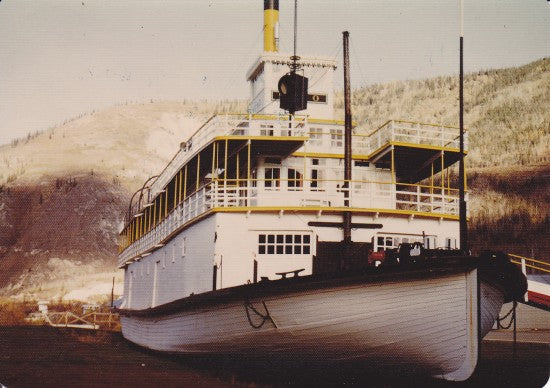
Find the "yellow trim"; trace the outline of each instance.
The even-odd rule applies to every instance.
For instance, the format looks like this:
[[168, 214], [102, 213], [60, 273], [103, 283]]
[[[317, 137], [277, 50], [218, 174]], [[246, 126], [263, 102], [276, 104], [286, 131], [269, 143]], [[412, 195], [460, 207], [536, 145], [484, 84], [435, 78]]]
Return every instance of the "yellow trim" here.
[[183, 172], [180, 168], [179, 175], [179, 188], [178, 199], [178, 203], [181, 203], [182, 199], [182, 184]]
[[[531, 268], [541, 271], [545, 272], [550, 273], [550, 270], [542, 268], [532, 265], [525, 263], [525, 266]], [[521, 262], [515, 261], [516, 260], [511, 260], [512, 263], [521, 265]]]
[[[321, 153], [309, 152], [294, 152], [291, 156], [299, 157], [322, 158], [331, 158], [342, 159], [344, 158], [344, 154]], [[355, 154], [357, 155], [352, 155], [352, 159], [355, 160], [367, 160], [369, 156], [361, 154]]]
[[164, 214], [163, 218], [167, 218], [166, 217], [168, 214], [168, 195], [169, 195], [168, 191], [168, 187], [166, 186], [165, 190], [165, 194], [166, 198], [165, 199]]
[[548, 266], [550, 266], [550, 263], [545, 262], [541, 261], [526, 257], [514, 254], [507, 254], [510, 256], [521, 259], [525, 259], [526, 261], [530, 261], [536, 263]]
[[185, 200], [187, 196], [187, 176], [188, 164], [186, 164], [184, 168], [184, 186], [183, 199], [185, 202]]
[[174, 193], [173, 208], [175, 209], [177, 205], [177, 200], [178, 196], [177, 192], [178, 186], [178, 175], [180, 174], [176, 174], [174, 177]]
[[218, 136], [214, 138], [214, 141], [242, 140], [260, 140], [281, 141], [305, 141], [309, 140], [309, 137], [303, 136], [242, 136], [229, 135], [225, 136]]
[[[227, 181], [227, 171], [228, 153], [228, 139], [225, 140], [224, 159], [224, 180]], [[197, 187], [198, 189], [198, 184]]]
[[[428, 149], [445, 151], [450, 152], [460, 152], [459, 148], [447, 147], [435, 146], [431, 145], [421, 144], [402, 142], [398, 142], [390, 141], [388, 144], [396, 146], [409, 147], [413, 148]], [[465, 153], [467, 153], [466, 150]]]
[[359, 213], [368, 213], [393, 214], [411, 216], [416, 216], [441, 219], [442, 218], [450, 220], [459, 220], [458, 216], [439, 213], [435, 213], [412, 211], [397, 209], [362, 208], [336, 207], [309, 206], [305, 207], [301, 206], [295, 207], [271, 207], [267, 206], [265, 207], [216, 207], [209, 210], [215, 212], [232, 212], [276, 212], [282, 211], [303, 212], [317, 212], [321, 211], [327, 213], [349, 211]]
[[394, 184], [396, 183], [395, 164], [395, 151], [394, 147], [391, 147], [391, 172], [392, 182], [390, 183]]
[[196, 179], [196, 183], [195, 190], [199, 190], [198, 189], [200, 182], [200, 151], [197, 155], [197, 166]]
[[441, 189], [444, 190], [445, 179], [444, 168], [444, 150], [441, 154]]

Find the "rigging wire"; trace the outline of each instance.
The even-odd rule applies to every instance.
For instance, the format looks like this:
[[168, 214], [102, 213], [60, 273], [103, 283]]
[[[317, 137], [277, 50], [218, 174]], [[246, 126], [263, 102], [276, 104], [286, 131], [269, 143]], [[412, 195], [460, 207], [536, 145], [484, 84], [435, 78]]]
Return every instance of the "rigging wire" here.
[[230, 91], [234, 86], [237, 80], [241, 81], [243, 76], [242, 74], [242, 70], [246, 65], [251, 54], [254, 49], [255, 51], [258, 42], [262, 43], [261, 42], [263, 36], [264, 26], [259, 31], [259, 32], [253, 40], [251, 44], [247, 50], [245, 55], [240, 57], [243, 58], [234, 69], [233, 75], [229, 77], [225, 87], [223, 90]]
[[351, 40], [352, 51], [354, 55], [355, 59], [355, 63], [358, 69], [359, 69], [359, 73], [361, 78], [361, 85], [364, 86], [366, 85], [366, 80], [360, 64], [359, 56], [358, 55], [354, 44], [354, 40], [353, 39], [349, 39]]

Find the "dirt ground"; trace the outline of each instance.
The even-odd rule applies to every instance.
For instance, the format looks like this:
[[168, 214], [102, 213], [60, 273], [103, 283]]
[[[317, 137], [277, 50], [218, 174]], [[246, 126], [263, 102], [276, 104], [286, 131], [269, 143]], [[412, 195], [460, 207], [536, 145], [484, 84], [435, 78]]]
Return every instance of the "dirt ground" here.
[[0, 327], [0, 383], [8, 387], [89, 387], [93, 386], [114, 387], [173, 387], [206, 386], [210, 387], [241, 386], [249, 387], [310, 386], [376, 386], [393, 387], [398, 386], [465, 387], [491, 386], [506, 387], [543, 387], [548, 380], [550, 343], [533, 341], [517, 344], [516, 357], [514, 361], [512, 343], [506, 338], [493, 338], [483, 342], [482, 356], [475, 373], [469, 381], [459, 384], [431, 380], [367, 374], [361, 369], [316, 368], [289, 367], [282, 369], [269, 364], [255, 363], [234, 360], [165, 355], [145, 350], [124, 340], [120, 333], [83, 331], [74, 329], [61, 329], [41, 326]]

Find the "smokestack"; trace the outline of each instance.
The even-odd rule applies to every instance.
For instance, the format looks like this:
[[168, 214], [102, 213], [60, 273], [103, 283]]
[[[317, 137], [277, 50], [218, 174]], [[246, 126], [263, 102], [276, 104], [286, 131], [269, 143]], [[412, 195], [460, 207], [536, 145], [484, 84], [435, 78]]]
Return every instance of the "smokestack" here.
[[269, 52], [278, 52], [278, 37], [279, 21], [278, 23], [279, 15], [279, 0], [264, 0], [264, 51]]

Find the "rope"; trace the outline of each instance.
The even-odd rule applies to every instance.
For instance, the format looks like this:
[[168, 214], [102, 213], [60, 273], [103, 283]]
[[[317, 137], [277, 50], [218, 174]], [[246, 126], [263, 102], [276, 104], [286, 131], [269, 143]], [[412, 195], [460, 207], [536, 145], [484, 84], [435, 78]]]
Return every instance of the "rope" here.
[[[258, 329], [262, 327], [267, 321], [271, 321], [276, 328], [276, 325], [271, 316], [264, 301], [262, 301], [266, 314], [265, 315], [261, 313], [254, 307], [250, 301], [246, 300], [245, 299], [244, 304], [245, 310], [248, 321], [251, 327]], [[250, 316], [250, 310], [256, 315], [262, 319], [261, 323], [255, 325]]]
[[[517, 304], [515, 300], [512, 307], [508, 313], [507, 313], [502, 317], [497, 317], [497, 328], [506, 330], [510, 328], [515, 321], [515, 312]], [[510, 320], [507, 325], [504, 326], [501, 322], [508, 318], [512, 313]]]

